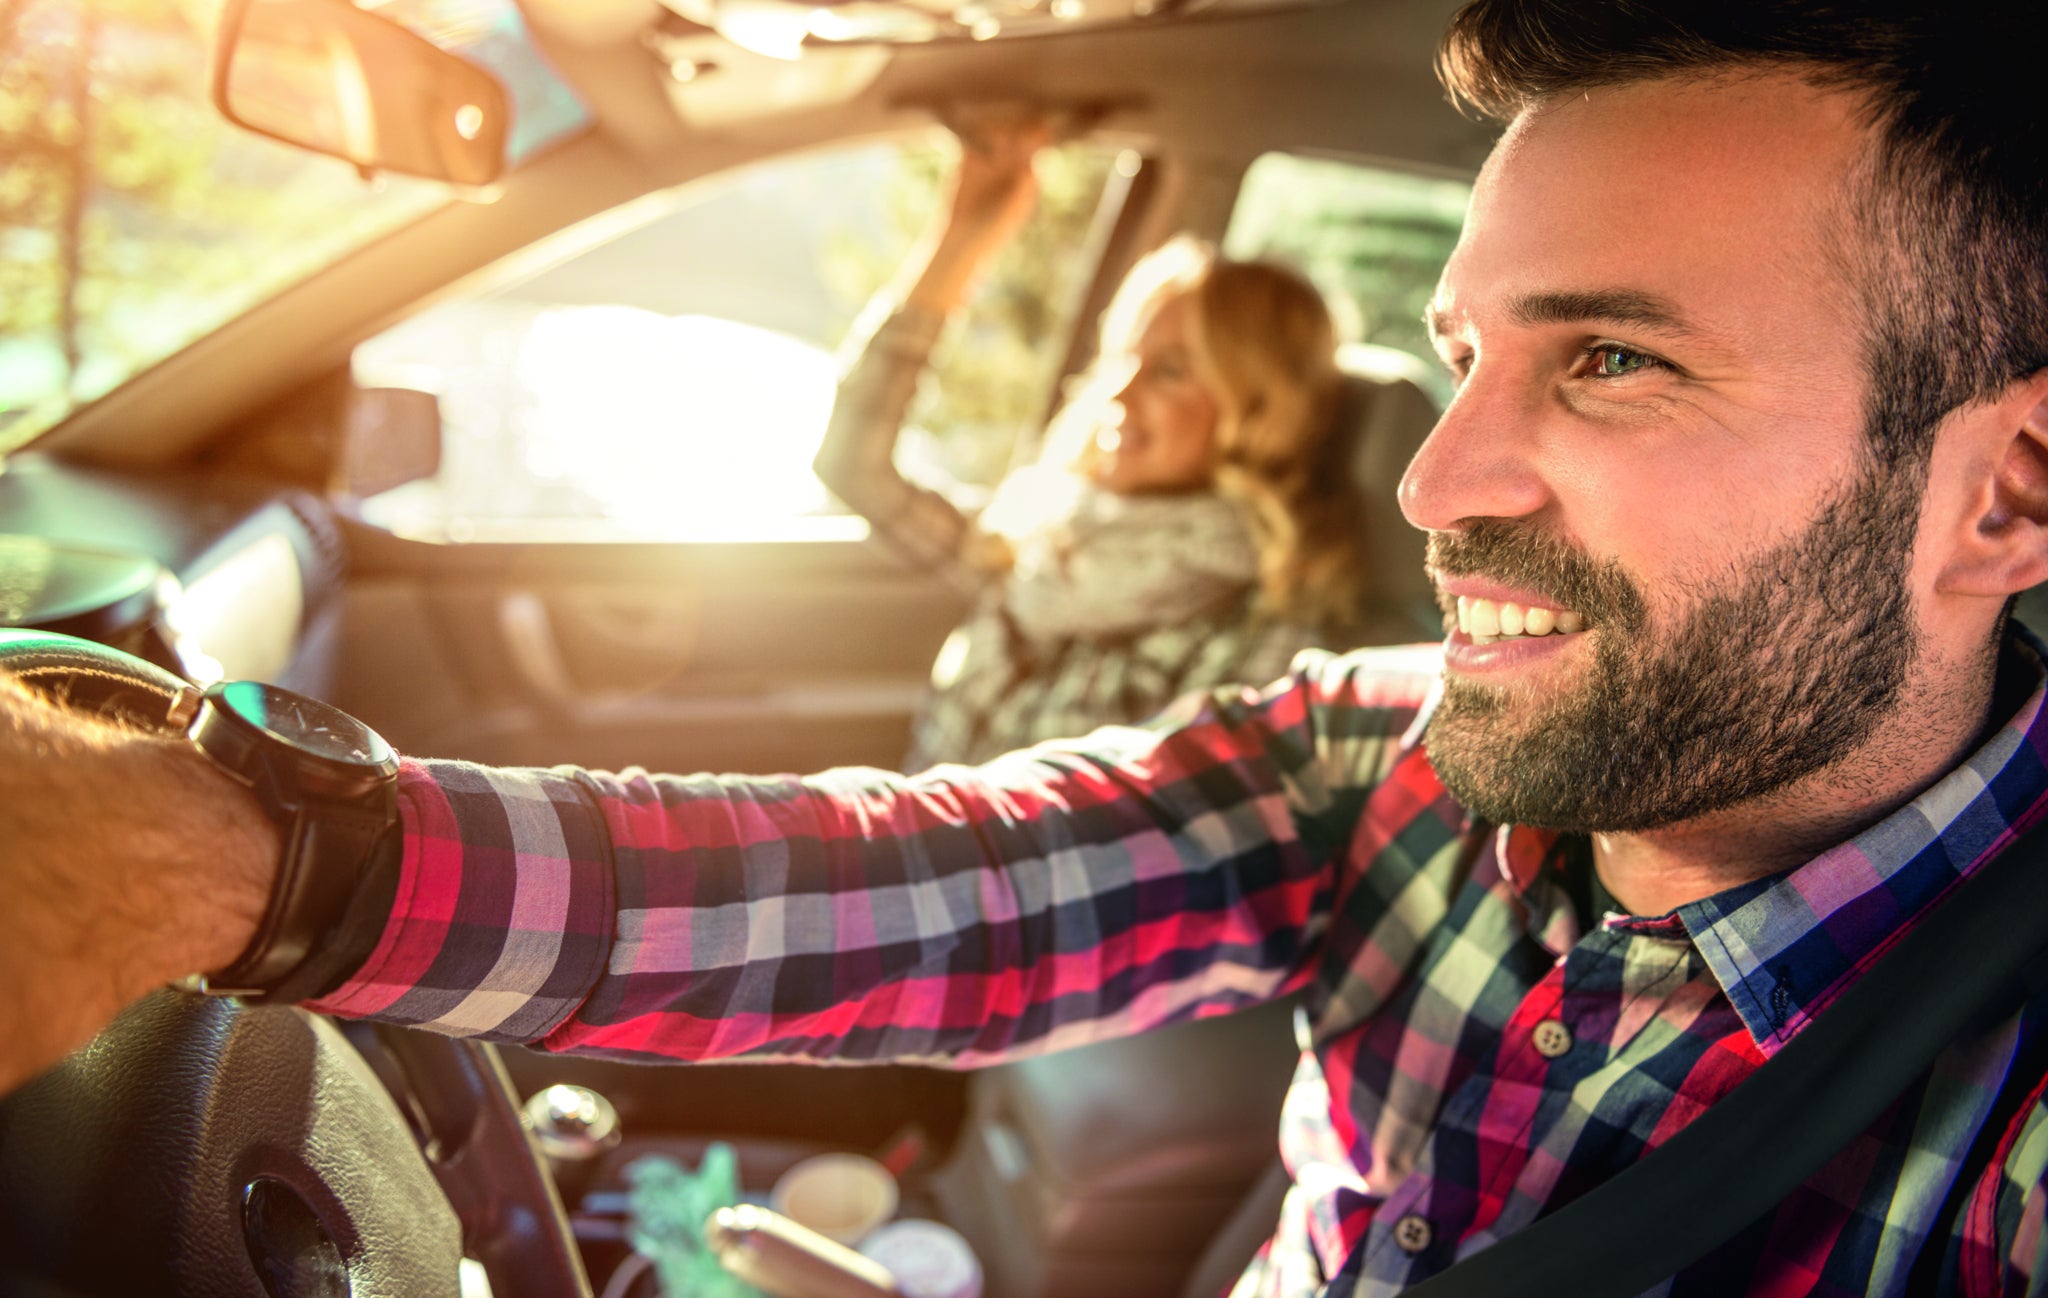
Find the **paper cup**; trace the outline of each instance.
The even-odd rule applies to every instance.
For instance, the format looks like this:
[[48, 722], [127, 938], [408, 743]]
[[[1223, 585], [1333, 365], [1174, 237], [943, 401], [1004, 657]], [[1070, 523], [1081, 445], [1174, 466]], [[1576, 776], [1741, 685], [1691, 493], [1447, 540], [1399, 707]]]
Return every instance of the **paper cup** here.
[[808, 1157], [790, 1168], [773, 1186], [770, 1203], [777, 1212], [821, 1234], [847, 1245], [856, 1244], [895, 1213], [899, 1198], [896, 1180], [878, 1161], [858, 1154], [838, 1153]]
[[981, 1298], [983, 1278], [978, 1259], [962, 1236], [941, 1223], [918, 1219], [905, 1219], [879, 1227], [861, 1245], [860, 1252], [889, 1269], [905, 1298]]

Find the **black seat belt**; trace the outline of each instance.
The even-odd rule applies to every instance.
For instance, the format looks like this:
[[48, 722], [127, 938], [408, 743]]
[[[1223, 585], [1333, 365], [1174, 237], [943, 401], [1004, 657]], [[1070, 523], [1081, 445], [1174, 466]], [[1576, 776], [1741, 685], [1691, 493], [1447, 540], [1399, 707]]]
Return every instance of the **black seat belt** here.
[[2021, 983], [2023, 971], [2048, 945], [2048, 820], [2029, 828], [1954, 890], [1778, 1053], [1658, 1149], [1565, 1206], [1404, 1293], [1413, 1298], [1632, 1298], [1676, 1273], [1769, 1212], [1877, 1119], [1911, 1085], [1930, 1071], [1938, 1055], [1963, 1029]]

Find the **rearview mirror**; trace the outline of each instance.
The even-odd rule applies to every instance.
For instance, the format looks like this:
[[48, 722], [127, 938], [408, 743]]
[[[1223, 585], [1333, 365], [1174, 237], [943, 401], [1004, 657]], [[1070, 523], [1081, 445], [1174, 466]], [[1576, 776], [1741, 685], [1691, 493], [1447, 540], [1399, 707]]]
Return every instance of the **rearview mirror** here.
[[250, 130], [356, 164], [367, 173], [384, 170], [471, 186], [489, 185], [503, 172], [511, 113], [505, 89], [492, 75], [392, 21], [342, 0], [230, 0], [223, 10], [214, 78], [214, 103], [229, 120]]

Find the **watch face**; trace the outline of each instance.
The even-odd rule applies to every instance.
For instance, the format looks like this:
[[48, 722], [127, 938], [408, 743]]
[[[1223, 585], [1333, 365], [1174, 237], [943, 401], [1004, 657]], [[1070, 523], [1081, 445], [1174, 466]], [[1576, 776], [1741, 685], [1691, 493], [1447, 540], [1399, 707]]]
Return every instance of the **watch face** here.
[[246, 722], [311, 756], [344, 764], [373, 766], [392, 761], [392, 750], [375, 732], [347, 714], [316, 699], [255, 682], [233, 682], [219, 687], [217, 698]]

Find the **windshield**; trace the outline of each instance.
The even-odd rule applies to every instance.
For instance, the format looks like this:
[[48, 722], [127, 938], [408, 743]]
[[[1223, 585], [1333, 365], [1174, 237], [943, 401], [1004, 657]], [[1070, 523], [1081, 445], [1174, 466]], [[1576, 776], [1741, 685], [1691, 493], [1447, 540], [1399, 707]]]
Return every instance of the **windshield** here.
[[[229, 125], [211, 104], [208, 76], [219, 0], [13, 0], [0, 8], [0, 228], [0, 455], [17, 448], [144, 369], [372, 240], [453, 199], [443, 185], [397, 177], [363, 178], [351, 165], [298, 150]], [[382, 9], [499, 74], [513, 94], [513, 161], [585, 125], [588, 114], [531, 47], [511, 0], [403, 0]]]

